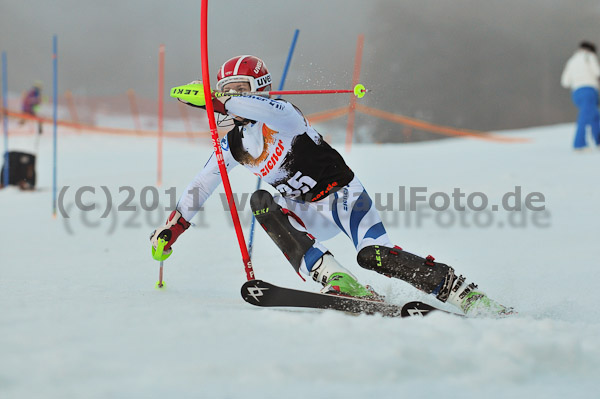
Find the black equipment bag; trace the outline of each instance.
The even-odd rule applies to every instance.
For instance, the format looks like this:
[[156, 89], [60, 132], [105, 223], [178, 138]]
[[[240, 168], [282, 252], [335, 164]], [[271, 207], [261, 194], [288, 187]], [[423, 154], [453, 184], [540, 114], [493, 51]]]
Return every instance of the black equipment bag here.
[[[9, 167], [9, 175], [8, 184], [16, 185], [23, 189], [32, 189], [35, 187], [36, 179], [35, 164], [36, 156], [32, 154], [23, 152], [11, 151], [8, 153]], [[6, 186], [5, 177], [6, 157], [4, 157], [4, 161], [5, 161], [0, 174], [0, 181], [4, 187]]]

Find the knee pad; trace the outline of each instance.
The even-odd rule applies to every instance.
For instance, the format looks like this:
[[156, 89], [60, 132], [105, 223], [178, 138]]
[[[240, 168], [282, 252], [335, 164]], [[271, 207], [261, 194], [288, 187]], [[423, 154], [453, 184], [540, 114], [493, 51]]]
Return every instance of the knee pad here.
[[[296, 229], [289, 220], [290, 215], [289, 212], [276, 203], [270, 193], [264, 190], [258, 190], [250, 197], [250, 205], [256, 219], [292, 265], [297, 272], [299, 272], [303, 257], [307, 252], [315, 243], [315, 239], [307, 232]], [[293, 215], [300, 224], [301, 222], [297, 216]]]

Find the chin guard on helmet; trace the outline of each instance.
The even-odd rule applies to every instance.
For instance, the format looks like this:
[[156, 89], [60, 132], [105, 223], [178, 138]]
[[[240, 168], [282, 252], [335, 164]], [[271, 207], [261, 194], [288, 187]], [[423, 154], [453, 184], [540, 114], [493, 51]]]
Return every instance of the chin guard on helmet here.
[[241, 127], [249, 123], [256, 123], [256, 121], [248, 119], [238, 120], [229, 115], [224, 115], [218, 114], [217, 117], [216, 123], [218, 127], [233, 127], [231, 126]]
[[229, 127], [234, 126], [235, 122], [235, 120], [229, 115], [225, 115], [217, 114], [216, 123], [217, 127]]

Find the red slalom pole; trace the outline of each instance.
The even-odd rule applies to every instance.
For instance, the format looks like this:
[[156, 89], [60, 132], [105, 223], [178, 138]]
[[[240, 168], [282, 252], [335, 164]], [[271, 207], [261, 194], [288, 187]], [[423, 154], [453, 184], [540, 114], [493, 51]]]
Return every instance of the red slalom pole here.
[[127, 91], [128, 100], [129, 98], [130, 108], [132, 115], [136, 132], [136, 134], [140, 134], [142, 130], [142, 126], [140, 120], [139, 107], [138, 109], [135, 92], [132, 88]]
[[[206, 101], [206, 108], [213, 145], [228, 203], [241, 252], [247, 279], [249, 281], [255, 279], [253, 268], [247, 248], [233, 196], [220, 144], [214, 113], [212, 101]], [[210, 76], [208, 58], [207, 24], [208, 0], [202, 0], [201, 9], [201, 50], [203, 89], [204, 89], [205, 98], [211, 99]]]

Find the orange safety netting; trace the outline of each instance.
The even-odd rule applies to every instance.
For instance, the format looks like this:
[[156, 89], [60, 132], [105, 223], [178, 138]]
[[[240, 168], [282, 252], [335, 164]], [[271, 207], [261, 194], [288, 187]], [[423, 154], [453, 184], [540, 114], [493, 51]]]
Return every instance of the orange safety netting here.
[[[448, 136], [472, 138], [490, 141], [520, 143], [532, 141], [529, 139], [494, 135], [486, 132], [466, 129], [458, 129], [439, 125], [373, 108], [358, 103], [354, 106], [357, 112], [423, 131]], [[63, 120], [58, 120], [56, 125], [83, 131], [89, 131], [101, 133], [150, 137], [158, 134], [158, 130], [132, 129], [105, 127]], [[314, 124], [327, 121], [347, 115], [350, 111], [349, 105], [340, 108], [314, 113], [306, 116], [309, 121]], [[210, 138], [210, 131], [164, 131], [165, 137], [189, 138]], [[6, 110], [5, 114], [10, 117], [26, 120], [38, 121], [42, 123], [52, 123], [53, 119], [41, 117]]]
[[458, 129], [432, 124], [424, 121], [403, 116], [365, 106], [360, 104], [356, 104], [356, 110], [362, 113], [403, 125], [412, 127], [421, 130], [442, 135], [451, 136], [459, 136], [499, 142], [528, 142], [531, 140], [522, 138], [500, 136], [496, 136], [486, 132], [462, 129]]
[[[100, 133], [129, 135], [146, 136], [155, 136], [159, 133], [155, 130], [131, 129], [96, 126], [64, 120], [57, 120], [57, 125], [72, 128], [78, 130], [90, 131]], [[348, 107], [342, 107], [337, 109], [320, 112], [308, 115], [307, 118], [311, 123], [317, 123], [326, 121], [346, 115], [348, 112]], [[182, 132], [164, 131], [166, 137], [177, 137], [210, 138], [210, 131], [191, 132]], [[10, 117], [25, 120], [36, 121], [49, 124], [54, 121], [49, 118], [32, 116], [28, 114], [9, 111], [5, 113]]]
[[[72, 128], [78, 130], [92, 131], [92, 132], [112, 134], [144, 136], [144, 137], [155, 136], [159, 133], [155, 130], [138, 130], [119, 128], [97, 126], [62, 120], [57, 120], [57, 125], [60, 126]], [[53, 123], [53, 120], [49, 118], [38, 117], [23, 113], [8, 111], [5, 113], [10, 117], [27, 120], [36, 121], [43, 123]], [[210, 137], [210, 131], [192, 132], [175, 132], [165, 131], [164, 134], [169, 137], [191, 137], [195, 138], [202, 137]]]

